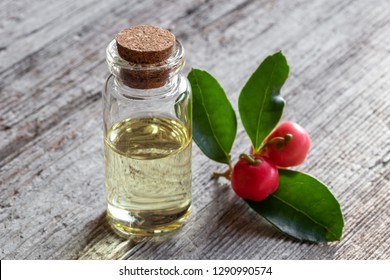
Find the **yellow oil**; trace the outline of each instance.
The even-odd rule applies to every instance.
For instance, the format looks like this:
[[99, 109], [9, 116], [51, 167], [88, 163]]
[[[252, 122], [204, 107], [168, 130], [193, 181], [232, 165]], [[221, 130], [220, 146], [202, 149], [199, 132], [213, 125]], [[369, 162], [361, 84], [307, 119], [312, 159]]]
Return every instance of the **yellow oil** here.
[[192, 152], [190, 131], [178, 121], [163, 117], [153, 117], [149, 118], [142, 118], [126, 119], [113, 126], [108, 132], [105, 138], [105, 160], [107, 208], [107, 217], [112, 227], [121, 235], [126, 237], [134, 235], [149, 236], [171, 231], [180, 227], [189, 213], [191, 202], [191, 182], [192, 178], [191, 165], [191, 156]]

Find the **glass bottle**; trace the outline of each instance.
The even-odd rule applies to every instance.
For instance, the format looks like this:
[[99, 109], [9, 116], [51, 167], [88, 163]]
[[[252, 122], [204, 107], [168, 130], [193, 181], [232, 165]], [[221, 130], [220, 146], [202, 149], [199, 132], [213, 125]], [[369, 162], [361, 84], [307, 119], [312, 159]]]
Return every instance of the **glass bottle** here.
[[[174, 230], [181, 226], [189, 213], [191, 204], [191, 195], [192, 121], [191, 90], [188, 80], [181, 73], [185, 60], [184, 49], [180, 42], [167, 30], [152, 26], [134, 26], [121, 32], [106, 48], [106, 60], [111, 73], [106, 82], [103, 97], [105, 180], [108, 222], [119, 235], [126, 237], [135, 236], [150, 236]], [[159, 48], [158, 38], [166, 35], [173, 36], [168, 38], [173, 46], [168, 46], [168, 50]], [[121, 38], [123, 45], [119, 42]], [[139, 46], [134, 47], [132, 43]]]

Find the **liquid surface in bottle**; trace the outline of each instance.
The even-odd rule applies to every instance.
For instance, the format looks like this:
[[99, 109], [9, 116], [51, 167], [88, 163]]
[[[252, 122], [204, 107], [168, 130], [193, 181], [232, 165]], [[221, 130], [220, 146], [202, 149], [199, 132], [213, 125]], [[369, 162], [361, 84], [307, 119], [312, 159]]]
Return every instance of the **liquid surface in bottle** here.
[[108, 207], [107, 212], [110, 223], [116, 231], [123, 235], [150, 235], [173, 230], [179, 227], [188, 214], [191, 202], [191, 140], [190, 133], [179, 121], [162, 117], [153, 117], [151, 118], [142, 118], [126, 119], [113, 126], [108, 132], [105, 138], [106, 190]]

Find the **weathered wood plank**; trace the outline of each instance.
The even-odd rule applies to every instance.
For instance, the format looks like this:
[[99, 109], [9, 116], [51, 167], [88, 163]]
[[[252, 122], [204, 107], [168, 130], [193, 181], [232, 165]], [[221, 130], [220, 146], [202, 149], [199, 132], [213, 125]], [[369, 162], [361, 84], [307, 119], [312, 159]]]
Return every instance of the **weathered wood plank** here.
[[[101, 20], [107, 12], [108, 7], [92, 7], [88, 13], [81, 19], [89, 21], [89, 25], [76, 28], [71, 24], [63, 23], [65, 29], [60, 33], [52, 32], [52, 36], [56, 36], [53, 44], [42, 44], [37, 52], [27, 54], [23, 60], [17, 62], [7, 71], [0, 74], [1, 81], [11, 81], [3, 85], [0, 101], [3, 105], [0, 110], [0, 133], [5, 130], [8, 138], [1, 138], [0, 158], [5, 158], [10, 154], [15, 153], [18, 147], [22, 146], [55, 122], [57, 122], [47, 115], [63, 115], [72, 110], [73, 106], [72, 102], [82, 103], [89, 96], [84, 93], [90, 90], [81, 86], [82, 81], [86, 81], [87, 87], [92, 85], [96, 90], [102, 90], [103, 78], [107, 72], [104, 63], [105, 48], [114, 35], [116, 31], [121, 29], [123, 24], [116, 23], [118, 17], [126, 13], [127, 9], [119, 5], [124, 3], [116, 3], [122, 10], [113, 12], [112, 16]], [[98, 86], [95, 80], [91, 80], [90, 71], [99, 66], [100, 72], [93, 78], [99, 81]], [[134, 5], [131, 10], [134, 14], [140, 13], [139, 9], [147, 9], [141, 5]], [[72, 89], [72, 94], [63, 94], [68, 89]], [[13, 51], [7, 49], [6, 56]], [[71, 16], [81, 17], [77, 13]], [[106, 31], [112, 27], [111, 33]], [[19, 74], [23, 78], [16, 78]], [[53, 101], [58, 104], [51, 104]]]
[[[3, 17], [0, 40], [0, 258], [6, 259], [226, 259], [390, 259], [390, 191], [389, 187], [390, 133], [390, 100], [386, 97], [390, 87], [390, 3], [384, 0], [371, 3], [364, 1], [228, 1], [176, 1], [170, 2], [142, 1], [110, 3], [91, 1], [35, 2], [15, 19], [22, 6], [4, 2]], [[282, 93], [287, 101], [284, 118], [300, 122], [312, 135], [313, 147], [306, 162], [298, 168], [316, 176], [329, 185], [342, 204], [346, 225], [343, 240], [332, 244], [316, 245], [291, 241], [275, 231], [262, 219], [256, 216], [231, 190], [226, 180], [210, 180], [210, 170], [224, 168], [206, 159], [194, 145], [193, 163], [193, 212], [185, 226], [172, 236], [155, 240], [123, 240], [113, 234], [104, 220], [104, 189], [100, 94], [107, 71], [104, 62], [104, 49], [116, 32], [129, 25], [141, 23], [155, 24], [171, 28], [183, 42], [187, 51], [187, 67], [205, 68], [218, 78], [227, 91], [235, 109], [239, 90], [260, 60], [272, 52], [282, 49], [291, 64], [291, 75]], [[248, 149], [249, 142], [241, 125], [234, 147], [234, 156]], [[18, 54], [12, 53], [15, 48], [22, 50]], [[20, 25], [13, 27], [15, 20]]]

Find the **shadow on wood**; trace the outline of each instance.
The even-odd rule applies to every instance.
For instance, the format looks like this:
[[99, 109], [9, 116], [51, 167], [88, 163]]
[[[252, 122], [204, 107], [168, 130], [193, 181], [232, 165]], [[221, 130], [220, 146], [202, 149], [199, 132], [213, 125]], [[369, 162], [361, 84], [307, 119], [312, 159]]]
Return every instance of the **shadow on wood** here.
[[80, 231], [82, 233], [73, 239], [62, 251], [69, 252], [59, 258], [63, 259], [119, 259], [126, 251], [130, 250], [136, 243], [131, 240], [125, 240], [116, 235], [111, 229], [107, 221], [105, 212], [102, 212], [97, 218], [87, 223], [84, 229]]

